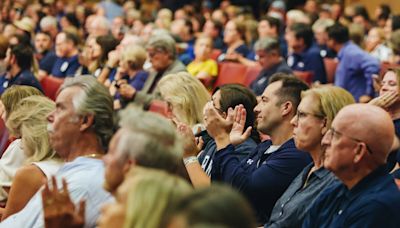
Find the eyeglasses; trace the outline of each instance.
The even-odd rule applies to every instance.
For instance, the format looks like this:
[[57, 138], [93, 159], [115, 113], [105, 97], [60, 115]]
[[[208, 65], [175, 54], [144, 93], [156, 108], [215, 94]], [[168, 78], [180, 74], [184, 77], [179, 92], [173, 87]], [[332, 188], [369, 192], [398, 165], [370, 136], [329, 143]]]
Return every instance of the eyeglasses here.
[[321, 119], [325, 118], [325, 116], [318, 114], [310, 113], [298, 110], [297, 110], [295, 118], [296, 122], [298, 123], [299, 119], [304, 119], [308, 116], [313, 116], [318, 118]]
[[213, 108], [220, 114], [223, 114], [225, 112], [221, 109], [216, 107], [213, 101], [214, 100], [210, 100], [208, 101], [212, 104]]
[[332, 127], [327, 131], [326, 136], [329, 140], [330, 142], [334, 137], [339, 138], [344, 136], [345, 137], [354, 141], [358, 143], [362, 143], [365, 144], [366, 147], [368, 152], [371, 154], [372, 154], [372, 150], [369, 148], [368, 144], [361, 140], [344, 134], [336, 130]]
[[165, 51], [161, 49], [157, 48], [159, 49], [147, 49], [147, 52], [150, 58], [154, 57], [156, 54], [160, 53], [164, 53]]

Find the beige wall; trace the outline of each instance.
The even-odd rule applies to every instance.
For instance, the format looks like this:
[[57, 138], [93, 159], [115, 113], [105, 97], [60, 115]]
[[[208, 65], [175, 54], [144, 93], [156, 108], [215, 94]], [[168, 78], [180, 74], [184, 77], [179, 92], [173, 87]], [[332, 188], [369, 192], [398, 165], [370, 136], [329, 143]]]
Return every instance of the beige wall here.
[[360, 3], [366, 6], [367, 10], [368, 10], [371, 17], [372, 18], [374, 18], [374, 13], [375, 9], [380, 5], [378, 4], [384, 3], [389, 4], [387, 5], [391, 6], [392, 12], [394, 12], [396, 14], [400, 14], [400, 0], [345, 0], [345, 6], [350, 5], [348, 4]]

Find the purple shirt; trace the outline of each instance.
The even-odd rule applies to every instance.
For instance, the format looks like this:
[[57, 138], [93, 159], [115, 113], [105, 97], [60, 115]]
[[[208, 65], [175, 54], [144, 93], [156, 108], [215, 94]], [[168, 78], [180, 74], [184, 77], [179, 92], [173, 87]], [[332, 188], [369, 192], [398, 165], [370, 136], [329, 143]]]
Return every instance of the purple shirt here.
[[336, 71], [334, 84], [343, 88], [349, 91], [354, 97], [357, 102], [362, 95], [366, 95], [373, 96], [374, 93], [372, 75], [375, 74], [379, 74], [380, 69], [380, 65], [377, 59], [371, 56], [356, 45], [350, 41], [347, 41], [341, 49], [338, 54], [339, 63]]

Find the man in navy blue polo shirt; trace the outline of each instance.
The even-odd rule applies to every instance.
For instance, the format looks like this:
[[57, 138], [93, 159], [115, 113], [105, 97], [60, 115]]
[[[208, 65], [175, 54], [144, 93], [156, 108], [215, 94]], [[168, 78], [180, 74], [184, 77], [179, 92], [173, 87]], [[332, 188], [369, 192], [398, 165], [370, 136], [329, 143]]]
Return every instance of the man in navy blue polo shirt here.
[[78, 37], [74, 34], [66, 32], [60, 32], [56, 38], [55, 49], [57, 58], [52, 68], [51, 73], [52, 76], [62, 78], [73, 76], [77, 70], [80, 66], [78, 59], [78, 45], [79, 41]]
[[14, 46], [9, 47], [7, 51], [5, 61], [7, 68], [6, 74], [0, 77], [0, 95], [8, 88], [13, 85], [25, 85], [32, 86], [42, 91], [42, 87], [36, 78], [31, 71], [31, 67], [33, 62], [33, 52], [32, 48], [23, 44], [19, 44]]
[[331, 127], [322, 140], [322, 144], [326, 146], [324, 165], [328, 170], [332, 171], [341, 182], [334, 185], [323, 193], [316, 201], [303, 223], [303, 227], [400, 227], [400, 192], [394, 181], [393, 177], [388, 173], [385, 165], [394, 137], [394, 127], [391, 119], [387, 112], [380, 108], [369, 104], [355, 104], [343, 108], [337, 115], [333, 122]]
[[306, 24], [302, 23], [295, 23], [286, 29], [285, 38], [288, 44], [289, 51], [288, 54], [287, 62], [293, 71], [311, 72], [313, 75], [313, 81], [318, 81], [323, 84], [327, 82], [326, 73], [324, 63], [322, 58], [320, 54], [320, 49], [313, 43], [314, 35], [312, 30], [310, 26]]
[[[269, 217], [274, 205], [292, 181], [311, 160], [309, 155], [297, 149], [292, 138], [293, 127], [289, 122], [296, 114], [301, 92], [309, 88], [302, 81], [292, 76], [281, 74], [272, 77], [270, 83], [262, 95], [258, 104], [254, 110], [257, 115], [257, 129], [261, 132], [270, 136], [270, 140], [263, 142], [241, 162], [235, 155], [235, 146], [241, 143], [250, 135], [251, 126], [243, 134], [245, 119], [245, 111], [243, 107], [237, 106], [234, 111], [228, 109], [228, 116], [226, 120], [216, 114], [217, 110], [210, 104], [206, 105], [207, 118], [205, 122], [208, 133], [214, 138], [217, 146], [217, 152], [215, 156], [211, 175], [212, 179], [228, 183], [243, 193], [249, 200], [256, 212], [259, 224], [263, 224]], [[232, 113], [237, 114], [234, 118]]]

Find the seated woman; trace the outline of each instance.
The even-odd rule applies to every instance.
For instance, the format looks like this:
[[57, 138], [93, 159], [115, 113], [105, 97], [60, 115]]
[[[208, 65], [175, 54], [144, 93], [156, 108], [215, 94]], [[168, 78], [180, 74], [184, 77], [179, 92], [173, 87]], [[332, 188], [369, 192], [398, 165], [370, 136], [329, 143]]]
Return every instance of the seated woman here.
[[168, 103], [168, 114], [171, 119], [175, 121], [184, 123], [190, 126], [195, 134], [202, 128], [203, 118], [203, 114], [202, 110], [204, 106], [209, 100], [210, 96], [207, 90], [201, 82], [196, 78], [185, 72], [179, 72], [179, 73], [167, 75], [158, 82], [157, 90], [162, 99]]
[[393, 54], [391, 49], [384, 44], [385, 40], [385, 35], [383, 29], [378, 27], [374, 27], [369, 30], [368, 35], [365, 42], [365, 48], [368, 53], [379, 60], [381, 62], [388, 62]]
[[57, 158], [55, 151], [50, 146], [47, 128], [47, 117], [55, 108], [54, 102], [47, 98], [42, 96], [31, 96], [21, 100], [17, 105], [17, 107], [10, 115], [7, 120], [6, 124], [13, 134], [21, 137], [23, 151], [27, 157], [25, 165], [16, 172], [14, 179], [12, 183], [6, 207], [2, 215], [2, 220], [22, 209], [30, 199], [49, 178], [56, 173], [62, 164]]
[[105, 66], [107, 62], [108, 58], [108, 53], [116, 48], [119, 42], [111, 35], [104, 35], [97, 37], [89, 37], [87, 40], [87, 44], [83, 52], [80, 60], [82, 65], [83, 65], [80, 74], [90, 74], [96, 76], [94, 77], [99, 77], [101, 71]]
[[[181, 131], [181, 134], [187, 139], [189, 144], [185, 148], [185, 152], [184, 157], [185, 165], [193, 185], [197, 187], [210, 185], [212, 170], [212, 165], [215, 154], [217, 150], [215, 142], [207, 133], [207, 131], [200, 132], [201, 138], [204, 145], [201, 152], [198, 154], [199, 150], [192, 145], [193, 141], [189, 139], [195, 137], [188, 132]], [[222, 117], [226, 118], [229, 108], [233, 108], [238, 105], [242, 104], [246, 110], [246, 118], [245, 129], [254, 125], [255, 117], [253, 110], [257, 103], [255, 95], [247, 88], [241, 85], [235, 84], [228, 84], [220, 87], [215, 90], [211, 101], [215, 108]], [[249, 152], [253, 150], [257, 145], [260, 142], [258, 133], [254, 130], [253, 130], [250, 137], [236, 148], [237, 156], [240, 159], [246, 158]], [[182, 128], [178, 127], [179, 130], [185, 130]]]
[[368, 103], [379, 106], [388, 111], [388, 112], [392, 118], [395, 128], [396, 138], [392, 148], [393, 150], [389, 155], [387, 161], [388, 170], [391, 171], [395, 167], [396, 163], [400, 163], [400, 153], [397, 152], [398, 147], [398, 139], [400, 136], [400, 99], [399, 95], [400, 91], [400, 68], [395, 69], [390, 69], [384, 74], [383, 78], [379, 92], [379, 96]]
[[320, 86], [322, 87], [313, 88], [302, 93], [302, 99], [298, 107], [296, 116], [291, 120], [291, 124], [294, 126], [293, 137], [297, 148], [310, 154], [314, 162], [304, 168], [302, 172], [297, 176], [277, 202], [274, 207], [268, 222], [266, 223], [266, 227], [301, 227], [304, 218], [313, 203], [323, 191], [335, 181], [334, 175], [323, 167], [323, 154], [324, 150], [321, 145], [323, 137], [328, 137], [332, 137], [332, 132], [331, 125], [334, 118], [341, 108], [350, 104], [355, 103], [353, 96], [344, 89], [334, 86]]
[[212, 52], [213, 42], [212, 38], [205, 36], [201, 36], [196, 39], [194, 48], [195, 58], [187, 67], [188, 72], [200, 80], [207, 87], [211, 87], [213, 82], [216, 77], [218, 73], [218, 66], [215, 60], [210, 58]]
[[[249, 48], [246, 46], [245, 41], [245, 36], [246, 28], [244, 23], [238, 20], [231, 20], [226, 24], [224, 32], [224, 41], [227, 46], [228, 47], [224, 48], [223, 53], [218, 57], [218, 61], [221, 61], [233, 59], [237, 60], [237, 54], [242, 55], [240, 56], [246, 57], [250, 52]], [[233, 57], [229, 56], [232, 55]]]
[[[5, 202], [8, 197], [8, 193], [10, 188], [16, 172], [25, 162], [27, 156], [22, 149], [20, 137], [14, 135], [10, 135], [10, 139], [12, 138], [16, 139], [10, 143], [0, 159], [0, 201]], [[12, 86], [5, 91], [1, 96], [0, 103], [0, 109], [1, 121], [5, 124], [8, 118], [17, 107], [17, 103], [24, 98], [35, 95], [43, 95], [38, 89], [30, 86]]]
[[146, 80], [149, 74], [143, 70], [143, 64], [145, 63], [147, 55], [145, 49], [138, 45], [132, 45], [127, 47], [122, 51], [121, 58], [119, 62], [119, 66], [116, 73], [114, 80], [111, 84], [110, 88], [110, 92], [114, 97], [115, 101], [114, 104], [114, 108], [118, 109], [126, 106], [117, 90], [121, 83], [127, 83], [131, 87], [135, 88], [136, 91], [140, 91], [143, 87]]
[[[123, 183], [118, 189], [116, 193], [116, 202], [104, 206], [98, 222], [98, 227], [103, 228], [113, 227], [117, 228], [128, 227], [147, 227], [151, 228], [166, 227], [162, 225], [165, 220], [166, 215], [177, 203], [180, 199], [191, 192], [192, 188], [187, 182], [180, 178], [159, 170], [139, 167], [136, 167], [127, 174]], [[44, 216], [46, 228], [54, 228], [63, 227], [67, 228], [78, 227], [83, 227], [83, 211], [79, 210], [75, 211], [75, 207], [68, 197], [63, 197], [59, 201], [61, 195], [66, 193], [51, 189], [47, 184], [42, 194], [43, 202], [53, 200], [53, 204], [48, 204], [44, 203]], [[64, 184], [65, 190], [67, 187], [65, 181]], [[56, 183], [54, 178], [53, 183]]]

